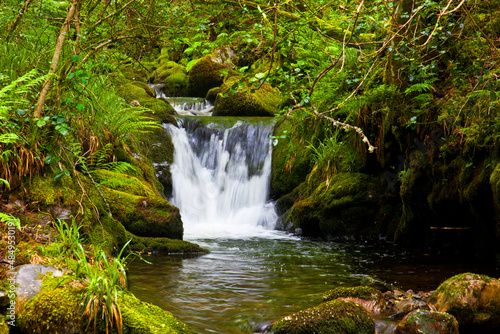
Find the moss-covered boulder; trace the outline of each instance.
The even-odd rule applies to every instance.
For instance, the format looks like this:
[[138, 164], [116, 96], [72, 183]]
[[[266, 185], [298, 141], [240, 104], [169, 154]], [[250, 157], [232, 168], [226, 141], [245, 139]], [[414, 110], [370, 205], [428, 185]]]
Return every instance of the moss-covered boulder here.
[[167, 61], [165, 62], [160, 62], [160, 66], [154, 70], [148, 78], [148, 82], [156, 84], [160, 84], [162, 90], [166, 96], [188, 96], [188, 76], [185, 67], [176, 63], [172, 61]]
[[311, 181], [302, 183], [297, 191], [304, 193], [298, 201], [294, 203], [286, 219], [292, 223], [295, 229], [300, 228], [304, 235], [314, 236], [319, 234], [329, 237], [350, 236], [348, 237], [371, 236], [378, 235], [378, 228], [375, 223], [378, 207], [377, 197], [378, 179], [362, 173], [341, 172], [333, 175], [326, 179], [316, 176], [318, 181], [314, 181], [315, 175], [311, 175]]
[[198, 245], [185, 241], [176, 239], [143, 237], [136, 236], [129, 232], [127, 232], [127, 237], [130, 241], [129, 247], [131, 251], [140, 252], [144, 251], [149, 252], [163, 254], [188, 254], [207, 253], [207, 251]]
[[38, 294], [23, 305], [21, 312], [18, 313], [18, 324], [23, 333], [43, 334], [41, 333], [68, 334], [79, 333], [86, 325], [85, 321], [80, 310], [80, 295], [81, 291], [79, 288], [68, 286], [68, 287], [53, 289], [44, 289]]
[[123, 318], [123, 334], [144, 334], [161, 333], [184, 334], [196, 334], [187, 325], [181, 322], [173, 316], [170, 312], [163, 310], [157, 306], [147, 303], [141, 301], [131, 294], [126, 294], [120, 297], [118, 304]]
[[362, 286], [355, 287], [338, 287], [328, 291], [322, 297], [324, 302], [325, 302], [337, 299], [341, 299], [345, 300], [352, 301], [362, 306], [366, 309], [373, 314], [379, 314], [384, 310], [385, 306], [385, 300], [383, 294], [375, 288]]
[[279, 90], [266, 83], [259, 88], [247, 82], [242, 82], [242, 77], [231, 77], [220, 87], [220, 92], [216, 97], [213, 116], [273, 116], [278, 112], [281, 99], [281, 94]]
[[485, 275], [480, 275], [472, 273], [464, 273], [452, 277], [442, 283], [429, 299], [429, 303], [433, 305], [437, 311], [449, 313], [457, 319], [460, 325], [461, 333], [496, 333], [500, 332], [500, 280], [489, 277]]
[[334, 300], [287, 316], [275, 322], [268, 329], [276, 334], [314, 334], [318, 333], [329, 334], [371, 334], [375, 333], [375, 324], [373, 319], [369, 312], [359, 305], [351, 301], [339, 300]]
[[417, 310], [410, 313], [406, 316], [403, 319], [398, 325], [394, 333], [397, 334], [419, 334], [423, 333], [430, 334], [459, 334], [459, 326], [457, 320], [451, 315], [447, 313], [427, 311], [425, 310]]
[[[47, 333], [59, 334], [94, 333], [94, 325], [93, 321], [88, 327], [88, 317], [83, 315], [82, 296], [85, 292], [85, 287], [79, 284], [70, 283], [55, 287], [44, 287], [40, 293], [21, 306], [18, 315], [18, 322], [20, 329], [23, 333], [43, 334]], [[122, 319], [122, 334], [176, 333], [180, 334], [189, 333], [194, 333], [189, 327], [173, 317], [171, 313], [163, 310], [158, 307], [141, 301], [131, 294], [124, 292], [117, 298], [117, 304], [120, 310]], [[95, 326], [98, 333], [106, 333], [106, 326], [99, 313]], [[117, 334], [116, 325], [109, 328], [109, 333]]]
[[223, 48], [225, 49], [215, 50], [211, 53], [199, 59], [191, 68], [188, 73], [188, 86], [189, 96], [196, 97], [205, 97], [210, 89], [217, 87], [223, 84], [224, 76], [233, 72], [234, 66], [234, 53], [229, 49]]
[[174, 239], [183, 239], [183, 227], [178, 207], [173, 206], [166, 200], [159, 196], [149, 197], [139, 196], [103, 187], [103, 192], [109, 203], [113, 217], [120, 221], [126, 229], [137, 236], [148, 237], [162, 237]]
[[151, 109], [155, 113], [162, 114], [175, 115], [176, 113], [174, 109], [166, 100], [158, 99], [151, 95], [151, 90], [148, 86], [143, 83], [135, 81], [127, 81], [122, 83], [117, 86], [117, 94], [125, 99], [126, 103], [131, 103], [135, 100], [134, 104], [138, 103], [140, 106], [145, 107]]

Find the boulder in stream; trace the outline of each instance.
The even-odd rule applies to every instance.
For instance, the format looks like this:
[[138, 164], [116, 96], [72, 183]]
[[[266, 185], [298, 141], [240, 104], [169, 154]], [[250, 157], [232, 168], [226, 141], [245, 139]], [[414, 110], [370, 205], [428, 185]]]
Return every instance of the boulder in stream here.
[[425, 310], [415, 310], [404, 317], [402, 321], [398, 325], [394, 333], [397, 334], [419, 334], [423, 333], [430, 334], [459, 334], [459, 326], [457, 320], [451, 315], [446, 313], [436, 312]]
[[199, 59], [191, 68], [188, 73], [188, 91], [190, 96], [195, 97], [205, 97], [210, 89], [217, 87], [223, 84], [223, 81], [225, 74], [229, 74], [234, 71], [234, 65], [233, 65], [235, 56], [233, 51], [228, 48], [224, 48], [215, 50], [211, 53]]
[[273, 116], [278, 112], [281, 99], [281, 94], [279, 90], [266, 83], [258, 88], [259, 84], [256, 85], [248, 83], [243, 83], [241, 77], [231, 77], [221, 86], [220, 91], [215, 100], [214, 112], [214, 116]]
[[461, 333], [500, 333], [500, 280], [484, 275], [480, 275], [472, 273], [464, 273], [452, 277], [442, 283], [434, 293], [430, 296], [429, 303], [440, 312], [446, 312], [454, 316], [459, 321]]
[[371, 334], [375, 333], [375, 323], [370, 313], [361, 306], [351, 301], [337, 299], [319, 305], [287, 316], [273, 323], [268, 329], [276, 334], [311, 334], [315, 333], [332, 334]]
[[345, 300], [352, 301], [362, 306], [366, 309], [373, 314], [378, 314], [382, 312], [385, 308], [385, 300], [383, 294], [375, 288], [369, 287], [360, 286], [356, 287], [338, 287], [328, 291], [323, 295], [323, 301], [328, 301], [336, 299], [341, 299]]

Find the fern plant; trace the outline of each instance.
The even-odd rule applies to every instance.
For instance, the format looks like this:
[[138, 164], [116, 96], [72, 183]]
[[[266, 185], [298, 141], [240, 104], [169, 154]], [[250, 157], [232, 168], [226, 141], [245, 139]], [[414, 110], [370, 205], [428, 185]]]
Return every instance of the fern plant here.
[[33, 70], [28, 73], [15, 80], [3, 87], [0, 92], [0, 176], [14, 186], [18, 184], [23, 177], [39, 173], [43, 167], [43, 154], [44, 132], [39, 130], [32, 121], [27, 111], [29, 108], [31, 94], [35, 94], [37, 89], [50, 76], [46, 75], [40, 76], [36, 70]]

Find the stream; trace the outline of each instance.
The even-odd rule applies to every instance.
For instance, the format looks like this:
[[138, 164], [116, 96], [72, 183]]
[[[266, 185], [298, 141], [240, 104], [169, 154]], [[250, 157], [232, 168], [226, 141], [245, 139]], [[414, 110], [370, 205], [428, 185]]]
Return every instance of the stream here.
[[[360, 285], [368, 276], [393, 284], [405, 290], [423, 291], [434, 290], [444, 279], [465, 271], [488, 274], [491, 269], [474, 264], [462, 264], [456, 259], [439, 262], [432, 257], [407, 254], [387, 243], [331, 242], [302, 239], [274, 229], [278, 218], [274, 204], [268, 197], [272, 147], [271, 137], [274, 124], [272, 119], [251, 119], [184, 116], [178, 118], [178, 126], [164, 125], [174, 144], [174, 163], [170, 166], [173, 182], [171, 203], [179, 207], [184, 224], [184, 239], [199, 244], [211, 252], [203, 255], [149, 255], [145, 257], [152, 265], [136, 260], [129, 265], [128, 276], [129, 288], [137, 297], [171, 312], [198, 333], [218, 333], [229, 334], [258, 332], [271, 322], [296, 311], [321, 304], [323, 292], [335, 287]], [[198, 108], [208, 115], [205, 105], [197, 103]], [[378, 325], [390, 329], [378, 331], [390, 333], [391, 324]], [[178, 110], [187, 109], [181, 105]]]

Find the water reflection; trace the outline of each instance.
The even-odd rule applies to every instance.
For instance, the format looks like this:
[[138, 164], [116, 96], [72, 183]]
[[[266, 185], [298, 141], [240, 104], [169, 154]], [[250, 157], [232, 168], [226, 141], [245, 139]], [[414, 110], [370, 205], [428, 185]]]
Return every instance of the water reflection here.
[[170, 311], [200, 333], [251, 333], [260, 325], [299, 310], [319, 304], [323, 293], [329, 289], [339, 286], [358, 286], [364, 276], [370, 275], [402, 287], [416, 291], [434, 289], [444, 279], [460, 272], [467, 271], [485, 272], [491, 269], [459, 264], [439, 264], [425, 263], [406, 254], [401, 254], [387, 247], [382, 248], [364, 244], [318, 242], [294, 239], [253, 239], [244, 240], [196, 240], [196, 242], [209, 249], [212, 253], [192, 258], [183, 258], [179, 256], [151, 256], [147, 258], [153, 265], [135, 261], [130, 265], [129, 276], [130, 290], [141, 299], [150, 302]]

